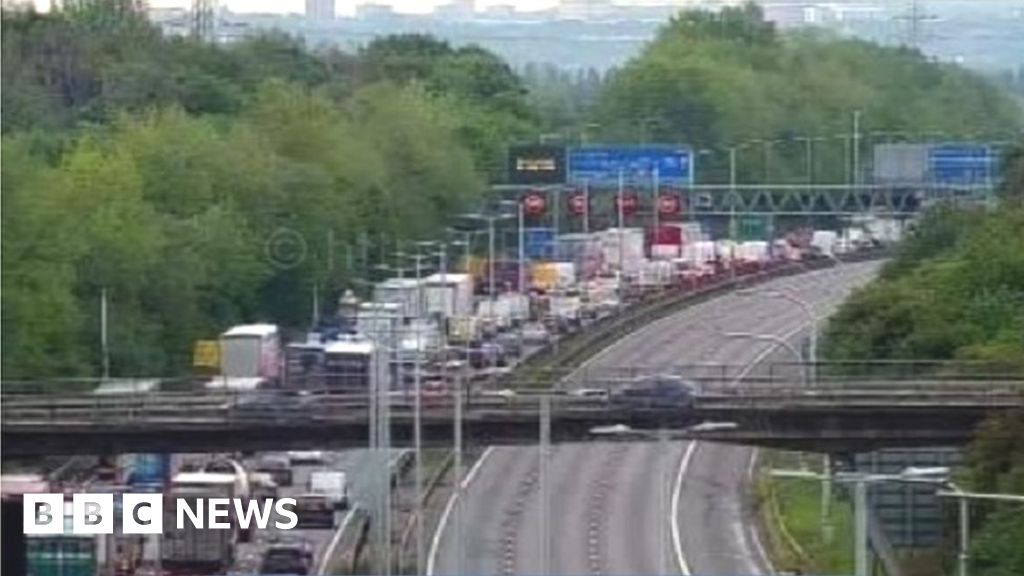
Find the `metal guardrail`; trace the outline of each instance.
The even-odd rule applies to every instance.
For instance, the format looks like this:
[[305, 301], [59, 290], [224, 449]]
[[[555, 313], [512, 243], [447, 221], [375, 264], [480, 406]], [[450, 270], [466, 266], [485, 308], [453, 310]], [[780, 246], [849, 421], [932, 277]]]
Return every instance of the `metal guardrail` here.
[[[76, 399], [42, 399], [31, 402], [4, 404], [1, 412], [4, 427], [21, 426], [114, 426], [190, 423], [229, 427], [265, 423], [304, 425], [319, 422], [362, 422], [368, 418], [369, 399], [335, 398], [325, 397], [311, 403], [284, 405], [272, 408], [246, 409], [233, 404], [178, 404], [160, 401], [139, 404], [131, 401], [96, 404]], [[694, 409], [719, 409], [842, 408], [901, 406], [959, 407], [964, 406], [1024, 406], [1024, 381], [989, 381], [984, 387], [975, 382], [944, 382], [937, 386], [932, 382], [906, 383], [891, 387], [881, 383], [853, 383], [815, 388], [767, 382], [746, 382], [742, 388], [724, 383], [703, 383], [694, 397]], [[542, 394], [503, 397], [481, 397], [467, 404], [467, 417], [484, 414], [497, 418], [539, 413]], [[630, 401], [620, 402], [614, 397], [587, 397], [556, 393], [551, 398], [553, 414], [571, 415], [575, 413], [616, 412], [626, 417], [638, 406]], [[423, 406], [424, 417], [438, 419], [450, 418], [454, 405], [452, 395], [434, 397]], [[391, 406], [397, 418], [412, 416], [413, 404], [404, 400]]]

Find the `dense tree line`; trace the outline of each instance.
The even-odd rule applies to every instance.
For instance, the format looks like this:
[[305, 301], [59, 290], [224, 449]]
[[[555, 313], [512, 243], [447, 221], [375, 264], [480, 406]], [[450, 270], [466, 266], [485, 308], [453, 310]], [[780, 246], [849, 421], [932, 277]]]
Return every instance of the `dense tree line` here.
[[[312, 52], [296, 39], [272, 32], [222, 47], [163, 36], [123, 0], [111, 0], [47, 14], [5, 12], [2, 23], [3, 241], [3, 369], [8, 377], [95, 373], [98, 365], [98, 300], [104, 290], [110, 301], [115, 374], [159, 373], [185, 369], [191, 341], [237, 321], [266, 319], [297, 326], [309, 319], [312, 287], [321, 286], [324, 301], [372, 272], [367, 266], [393, 252], [398, 242], [428, 237], [444, 225], [445, 216], [479, 200], [487, 182], [501, 178], [505, 144], [555, 130], [597, 141], [680, 141], [713, 148], [753, 137], [783, 137], [842, 129], [842, 117], [858, 106], [871, 121], [863, 128], [977, 130], [1016, 125], [1015, 110], [990, 87], [965, 72], [929, 63], [914, 53], [831, 39], [780, 36], [753, 6], [714, 14], [687, 11], [671, 21], [643, 54], [608, 79], [589, 71], [571, 74], [533, 68], [520, 77], [495, 55], [474, 46], [456, 48], [425, 35], [380, 38], [354, 54], [327, 49]], [[772, 176], [798, 173], [799, 153], [779, 150]], [[701, 161], [714, 180], [715, 161]]]
[[390, 37], [370, 44], [360, 54], [312, 53], [294, 39], [273, 33], [223, 47], [164, 37], [131, 10], [108, 10], [117, 2], [44, 15], [27, 12], [3, 15], [3, 365], [5, 378], [97, 373], [99, 362], [99, 298], [105, 290], [109, 303], [113, 374], [160, 374], [187, 370], [192, 341], [240, 321], [270, 320], [299, 327], [311, 318], [311, 292], [319, 285], [323, 301], [375, 273], [369, 265], [387, 258], [403, 242], [434, 237], [450, 216], [480, 200], [486, 184], [501, 167], [504, 142], [533, 133], [535, 121], [518, 78], [501, 60], [478, 48], [455, 49], [427, 37]]
[[749, 4], [716, 12], [685, 11], [670, 20], [640, 55], [612, 74], [591, 117], [605, 140], [621, 142], [677, 142], [715, 151], [701, 158], [700, 181], [723, 184], [728, 178], [726, 147], [737, 145], [739, 182], [804, 182], [807, 177], [805, 137], [818, 138], [811, 156], [814, 181], [841, 183], [851, 179], [845, 166], [854, 110], [861, 111], [862, 156], [867, 157], [874, 142], [902, 139], [960, 138], [976, 134], [1007, 139], [1022, 125], [1019, 106], [992, 84], [960, 67], [932, 62], [916, 50], [881, 46], [858, 40], [836, 38], [823, 33], [781, 34], [765, 19], [759, 6]]

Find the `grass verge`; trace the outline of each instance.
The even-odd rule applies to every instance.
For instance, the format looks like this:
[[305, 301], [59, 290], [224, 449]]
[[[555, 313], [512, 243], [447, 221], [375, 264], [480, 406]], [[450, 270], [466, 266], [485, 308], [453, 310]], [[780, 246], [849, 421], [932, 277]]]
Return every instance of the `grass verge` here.
[[[773, 478], [765, 474], [758, 481], [758, 494], [773, 563], [778, 570], [798, 570], [805, 574], [836, 575], [853, 573], [853, 513], [851, 503], [842, 486], [834, 485], [830, 513], [831, 537], [826, 539], [821, 526], [821, 497], [822, 485], [820, 481], [788, 478]], [[821, 472], [821, 457], [787, 452], [772, 452], [767, 454], [766, 463], [770, 468], [805, 468], [811, 471]]]

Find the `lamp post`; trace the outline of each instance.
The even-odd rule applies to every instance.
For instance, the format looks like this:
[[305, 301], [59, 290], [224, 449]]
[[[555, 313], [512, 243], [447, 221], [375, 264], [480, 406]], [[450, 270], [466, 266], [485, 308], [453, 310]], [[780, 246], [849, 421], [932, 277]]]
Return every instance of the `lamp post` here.
[[525, 212], [524, 203], [521, 198], [519, 201], [502, 201], [500, 205], [508, 207], [514, 206], [516, 210], [518, 238], [518, 275], [517, 279], [518, 287], [519, 293], [526, 293], [525, 278]]
[[955, 499], [958, 504], [959, 536], [958, 565], [958, 576], [969, 576], [969, 536], [970, 532], [969, 519], [969, 504], [971, 500], [1012, 502], [1024, 505], [1024, 495], [967, 492], [962, 490], [955, 484], [951, 482], [946, 482], [947, 490], [940, 490], [935, 494], [941, 498]]
[[862, 111], [858, 109], [853, 112], [853, 183], [856, 188], [859, 184], [860, 178], [860, 124]]
[[854, 544], [855, 576], [870, 576], [870, 569], [868, 543], [868, 503], [867, 498], [869, 485], [886, 482], [940, 484], [948, 481], [943, 476], [949, 472], [946, 468], [908, 468], [897, 474], [841, 473], [831, 474], [821, 474], [803, 470], [770, 470], [772, 477], [800, 479], [820, 481], [830, 477], [833, 482], [852, 484], [854, 489]]
[[[785, 339], [777, 335], [771, 334], [764, 334], [744, 332], [726, 332], [721, 334], [727, 338], [759, 340], [773, 343], [784, 348], [796, 358], [798, 363], [803, 363], [804, 359], [803, 355], [798, 349]], [[807, 372], [801, 371], [802, 386], [807, 389]]]
[[817, 362], [817, 340], [819, 320], [812, 304], [798, 295], [792, 290], [777, 288], [770, 289], [746, 289], [738, 290], [737, 294], [743, 296], [751, 296], [761, 294], [786, 300], [798, 306], [807, 317], [810, 329], [809, 340], [809, 360], [812, 368], [808, 369], [805, 365], [804, 371], [810, 371], [810, 376], [806, 378], [813, 387], [814, 383], [814, 367]]
[[491, 303], [492, 313], [496, 294], [495, 283], [495, 270], [494, 266], [495, 256], [495, 222], [511, 217], [509, 214], [488, 215], [479, 213], [470, 213], [462, 215], [463, 218], [482, 221], [487, 223], [488, 229], [488, 278], [489, 299]]

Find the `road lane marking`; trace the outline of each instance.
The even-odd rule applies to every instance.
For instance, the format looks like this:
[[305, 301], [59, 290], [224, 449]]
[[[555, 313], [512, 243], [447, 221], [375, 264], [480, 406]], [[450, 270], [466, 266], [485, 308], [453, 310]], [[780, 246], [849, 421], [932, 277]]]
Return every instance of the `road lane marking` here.
[[333, 556], [336, 548], [340, 542], [343, 535], [347, 527], [350, 523], [359, 507], [357, 506], [351, 508], [342, 521], [331, 540], [321, 559], [320, 566], [316, 573], [319, 576], [324, 576], [329, 562]]
[[697, 448], [697, 441], [691, 441], [688, 445], [680, 464], [673, 489], [670, 510], [671, 518], [670, 525], [677, 566], [684, 576], [692, 575], [684, 554], [682, 546], [678, 512], [683, 479], [688, 469], [693, 456]]
[[[698, 445], [698, 441], [691, 441], [681, 461], [675, 482], [670, 509], [671, 519], [670, 523], [677, 566], [684, 576], [693, 576], [686, 560], [682, 545], [679, 523], [679, 505], [681, 497], [682, 482]], [[744, 368], [732, 382], [738, 383], [779, 346], [772, 345], [757, 354]], [[775, 573], [770, 561], [765, 554], [758, 539], [754, 539], [766, 566], [771, 574]], [[796, 329], [786, 333], [783, 337], [787, 339], [804, 330], [809, 325], [803, 321]], [[752, 474], [753, 463], [748, 469], [748, 474]]]
[[[763, 543], [756, 523], [748, 524], [748, 530], [752, 538], [758, 554], [759, 555], [763, 565], [771, 576], [776, 573], [763, 545]], [[756, 448], [752, 450], [747, 472], [748, 480], [748, 484], [752, 489], [755, 488], [754, 483], [754, 476], [760, 451]]]
[[[444, 531], [455, 505], [459, 491], [453, 491], [446, 504], [446, 505], [433, 536], [427, 560], [426, 571], [426, 576], [433, 576], [436, 564], [436, 561]], [[479, 472], [485, 462], [494, 450], [494, 446], [488, 446], [477, 460], [461, 483], [461, 488], [463, 492], [468, 488]]]

